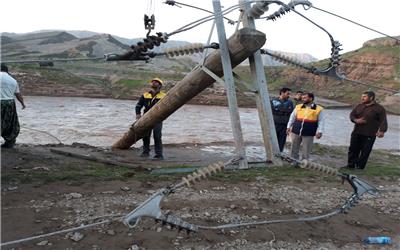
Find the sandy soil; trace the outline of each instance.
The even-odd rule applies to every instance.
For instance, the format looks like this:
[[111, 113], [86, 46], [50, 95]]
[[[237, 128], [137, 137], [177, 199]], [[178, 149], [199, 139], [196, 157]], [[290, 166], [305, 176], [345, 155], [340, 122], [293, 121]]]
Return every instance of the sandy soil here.
[[[174, 167], [203, 166], [218, 160], [225, 160], [223, 156], [200, 150], [203, 145], [166, 145], [165, 150], [167, 157], [163, 162], [140, 158], [138, 149], [112, 152], [105, 149], [76, 144], [72, 146], [58, 145], [35, 146], [21, 145], [14, 149], [1, 151], [2, 167], [1, 241], [5, 242], [102, 220], [101, 216], [126, 214], [160, 188], [167, 186], [179, 180], [173, 176], [162, 177], [149, 174], [154, 169]], [[274, 224], [266, 226], [255, 226], [214, 231], [202, 230], [196, 233], [179, 232], [175, 229], [155, 224], [153, 220], [145, 219], [134, 229], [129, 229], [119, 221], [81, 231], [75, 234], [63, 234], [2, 248], [5, 249], [277, 249], [400, 249], [400, 178], [371, 178], [365, 177], [382, 191], [378, 197], [368, 196], [347, 214], [312, 222]], [[335, 180], [330, 180], [317, 176], [305, 176], [301, 178], [283, 177], [277, 178], [252, 171], [252, 177], [243, 169], [235, 179], [213, 178], [202, 181], [190, 188], [185, 187], [163, 200], [163, 209], [179, 216], [189, 222], [204, 225], [283, 218], [322, 214], [341, 205], [351, 193], [351, 188]], [[393, 244], [379, 246], [361, 244], [362, 237], [384, 235], [392, 237]], [[53, 149], [76, 153], [105, 161], [129, 165], [123, 167], [70, 157], [49, 151]], [[82, 171], [78, 177], [75, 171]], [[92, 173], [88, 169], [98, 170]]]

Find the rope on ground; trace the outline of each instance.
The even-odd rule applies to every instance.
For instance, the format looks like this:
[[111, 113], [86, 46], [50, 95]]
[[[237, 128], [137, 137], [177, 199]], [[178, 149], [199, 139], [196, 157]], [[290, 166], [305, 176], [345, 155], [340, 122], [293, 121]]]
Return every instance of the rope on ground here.
[[62, 141], [55, 136], [51, 134], [48, 132], [40, 130], [27, 127], [23, 126], [19, 126], [22, 128], [38, 132], [46, 134], [53, 138], [57, 140], [59, 144], [62, 144]]
[[45, 234], [29, 237], [17, 240], [7, 242], [3, 243], [0, 244], [0, 247], [21, 243], [37, 239], [51, 236], [66, 233], [76, 231], [83, 229], [85, 229], [96, 226], [108, 223], [122, 219], [122, 217], [117, 217], [119, 218], [110, 219], [85, 225], [80, 226], [72, 228], [61, 230]]

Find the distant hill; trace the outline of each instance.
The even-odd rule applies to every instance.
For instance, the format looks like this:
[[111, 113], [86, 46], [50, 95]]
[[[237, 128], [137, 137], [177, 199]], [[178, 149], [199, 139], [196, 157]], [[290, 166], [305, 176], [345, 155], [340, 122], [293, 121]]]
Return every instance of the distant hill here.
[[[89, 37], [79, 38], [67, 32], [61, 31], [47, 31], [43, 32], [22, 34], [2, 34], [2, 46], [1, 47], [2, 60], [21, 60], [51, 58], [81, 58], [100, 57], [107, 53], [121, 53], [129, 49], [128, 45], [124, 44], [107, 34], [99, 34]], [[7, 43], [3, 43], [3, 39], [5, 39]]]
[[[119, 53], [130, 48], [128, 47], [144, 39], [136, 38], [131, 39], [117, 36], [89, 31], [75, 30], [68, 31], [56, 30], [41, 30], [22, 34], [10, 33], [2, 33], [1, 39], [2, 48], [1, 49], [3, 60], [13, 60], [51, 58], [100, 57], [108, 53]], [[174, 48], [190, 44], [188, 41], [180, 41], [170, 40], [153, 49], [153, 51], [157, 53], [163, 52], [166, 48]], [[284, 52], [279, 52], [285, 55], [294, 58], [304, 63], [315, 62], [317, 59], [308, 54], [300, 54]], [[264, 65], [271, 66], [282, 66], [283, 64], [266, 55], [262, 55]], [[197, 55], [186, 56], [185, 60], [192, 60], [193, 65], [201, 60], [201, 56]], [[243, 65], [249, 64], [244, 62]]]
[[[146, 82], [154, 76], [164, 78], [168, 89], [185, 76], [202, 58], [200, 54], [173, 58], [160, 57], [152, 60], [148, 63], [142, 61], [126, 62], [90, 62], [56, 63], [53, 68], [43, 68], [36, 65], [11, 65], [11, 70], [24, 86], [23, 90], [26, 94], [41, 95], [72, 96], [89, 96], [123, 98], [137, 98], [143, 90], [147, 87]], [[108, 53], [122, 53], [129, 49], [129, 44], [134, 44], [140, 39], [130, 39], [87, 31], [42, 31], [23, 34], [7, 33], [1, 33], [1, 48], [2, 60], [23, 60], [32, 59], [100, 57]], [[363, 48], [344, 54], [339, 68], [348, 78], [365, 82], [378, 86], [400, 90], [400, 45], [396, 40], [385, 38], [379, 38], [364, 43]], [[275, 94], [280, 87], [288, 86], [295, 90], [300, 90], [312, 91], [319, 97], [331, 99], [352, 104], [358, 103], [361, 93], [370, 87], [340, 81], [321, 76], [316, 76], [297, 68], [282, 66], [268, 56], [262, 55], [265, 67], [268, 85], [271, 93]], [[223, 88], [216, 83], [213, 88], [209, 88], [193, 101], [193, 103], [223, 105], [227, 103]], [[391, 112], [400, 114], [400, 95], [371, 88], [376, 91], [379, 101]], [[324, 67], [328, 64], [327, 60], [318, 61], [310, 55], [304, 54], [281, 53], [299, 61], [320, 67]], [[238, 86], [238, 101], [243, 106], [254, 106], [254, 101], [243, 94], [246, 90]], [[250, 83], [250, 74], [248, 65], [244, 63], [234, 70], [245, 80]], [[189, 42], [172, 40], [156, 49], [160, 51], [166, 48], [185, 45]]]

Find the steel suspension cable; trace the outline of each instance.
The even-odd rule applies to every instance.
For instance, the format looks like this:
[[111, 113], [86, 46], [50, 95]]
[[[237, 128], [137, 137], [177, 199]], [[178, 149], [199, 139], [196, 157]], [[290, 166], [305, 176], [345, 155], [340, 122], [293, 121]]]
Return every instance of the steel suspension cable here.
[[48, 59], [44, 58], [39, 60], [19, 60], [1, 61], [4, 63], [28, 63], [47, 62], [60, 62], [79, 61], [92, 61], [103, 60], [104, 58], [104, 56], [100, 57], [86, 58], [70, 58], [72, 59], [64, 58], [53, 58], [55, 59], [47, 58]]
[[85, 229], [96, 226], [108, 223], [122, 219], [122, 217], [117, 217], [119, 218], [110, 219], [85, 225], [80, 226], [72, 228], [61, 230], [40, 235], [30, 237], [12, 241], [4, 242], [6, 243], [1, 243], [0, 246], [2, 247], [14, 244], [16, 244], [41, 238], [47, 237], [60, 234], [76, 231], [83, 229]]
[[[186, 31], [194, 28], [206, 22], [213, 20], [215, 17], [214, 13], [213, 15], [211, 15], [207, 16], [195, 21], [183, 26], [176, 30], [168, 34], [168, 36], [170, 36]], [[239, 5], [234, 5], [222, 11], [222, 15], [228, 14], [229, 13], [239, 8]]]
[[[213, 12], [203, 8], [198, 7], [193, 5], [187, 4], [181, 2], [175, 1], [169, 1], [167, 0], [165, 3], [169, 5], [174, 6], [174, 5], [178, 7], [181, 7], [178, 5], [180, 5], [196, 9], [212, 14], [213, 14]], [[222, 17], [227, 20], [228, 20], [229, 25], [230, 24], [234, 24], [236, 22], [226, 17]]]
[[208, 229], [215, 230], [222, 229], [239, 227], [248, 226], [262, 225], [271, 224], [282, 223], [297, 222], [301, 222], [314, 221], [326, 218], [342, 213], [342, 209], [339, 208], [331, 212], [321, 215], [318, 216], [302, 217], [290, 219], [267, 220], [261, 221], [250, 222], [236, 223], [227, 224], [216, 226], [198, 226], [199, 229]]
[[342, 80], [345, 80], [353, 83], [362, 85], [367, 86], [369, 87], [383, 90], [394, 93], [400, 93], [400, 90], [391, 89], [391, 88], [382, 87], [366, 83], [356, 80], [350, 79], [346, 77]]
[[315, 5], [311, 5], [311, 7], [318, 10], [322, 12], [328, 13], [329, 14], [347, 21], [357, 25], [374, 32], [378, 33], [387, 37], [395, 40], [400, 41], [400, 39], [389, 35], [374, 29], [366, 26], [357, 22], [344, 17], [334, 13], [328, 11], [314, 6]]

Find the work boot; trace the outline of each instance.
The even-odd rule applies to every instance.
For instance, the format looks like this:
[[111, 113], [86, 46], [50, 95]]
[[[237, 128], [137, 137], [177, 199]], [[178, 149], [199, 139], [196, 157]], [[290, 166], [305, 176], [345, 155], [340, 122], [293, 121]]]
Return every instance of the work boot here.
[[149, 152], [144, 151], [145, 152], [141, 152], [143, 153], [139, 156], [146, 158], [150, 156]]
[[162, 160], [165, 158], [161, 155], [156, 155], [152, 158], [155, 160]]

